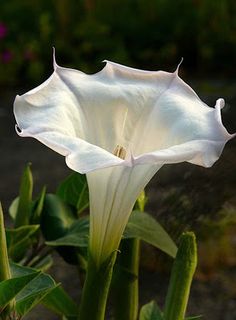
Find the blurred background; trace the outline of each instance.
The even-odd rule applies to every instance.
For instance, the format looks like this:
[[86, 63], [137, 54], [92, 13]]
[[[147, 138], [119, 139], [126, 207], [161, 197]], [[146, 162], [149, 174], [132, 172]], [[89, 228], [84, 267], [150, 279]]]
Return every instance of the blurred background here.
[[[106, 59], [141, 69], [174, 71], [181, 58], [185, 58], [180, 69], [180, 76], [193, 87], [203, 101], [213, 107], [217, 98], [225, 97], [226, 105], [222, 112], [223, 121], [229, 132], [236, 132], [236, 2], [232, 0], [53, 0], [1, 0], [0, 5], [0, 184], [0, 196], [6, 216], [11, 202], [17, 195], [22, 171], [27, 162], [31, 162], [37, 192], [46, 183], [49, 192], [54, 191], [59, 182], [71, 172], [64, 164], [64, 159], [32, 139], [21, 139], [15, 134], [12, 106], [16, 94], [21, 94], [46, 80], [52, 71], [52, 47], [55, 46], [58, 65], [76, 68], [89, 73], [96, 72], [103, 67], [102, 61]], [[219, 161], [210, 170], [187, 164], [164, 166], [147, 187], [148, 203], [147, 208], [164, 226], [176, 240], [183, 230], [193, 230], [197, 234], [199, 245], [199, 264], [193, 285], [188, 314], [203, 314], [205, 320], [236, 320], [236, 139], [228, 143]], [[164, 300], [171, 261], [156, 250], [148, 246], [143, 246], [141, 265], [141, 288], [140, 297], [142, 304], [154, 298], [161, 304]], [[75, 272], [72, 266], [65, 274], [64, 268], [68, 268], [58, 257], [58, 262], [52, 271], [58, 281], [62, 282], [72, 295], [77, 295], [70, 280]], [[29, 319], [54, 319], [52, 315], [45, 314], [40, 317], [39, 313], [30, 315]]]

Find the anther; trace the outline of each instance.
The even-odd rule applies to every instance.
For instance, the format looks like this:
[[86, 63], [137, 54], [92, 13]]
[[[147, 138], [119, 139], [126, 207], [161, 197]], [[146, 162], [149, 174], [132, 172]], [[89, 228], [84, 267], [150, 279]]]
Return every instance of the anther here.
[[121, 147], [123, 146], [117, 145], [113, 153], [114, 155], [124, 160], [126, 156], [126, 152], [125, 148]]

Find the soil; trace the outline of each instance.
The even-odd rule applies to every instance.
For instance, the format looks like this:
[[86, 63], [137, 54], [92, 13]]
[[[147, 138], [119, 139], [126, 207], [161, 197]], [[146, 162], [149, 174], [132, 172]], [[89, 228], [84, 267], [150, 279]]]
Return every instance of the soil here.
[[[202, 219], [206, 217], [213, 223], [218, 212], [227, 206], [236, 212], [236, 176], [235, 163], [236, 139], [228, 143], [219, 161], [211, 169], [206, 169], [187, 164], [181, 164], [163, 167], [150, 183], [147, 189], [149, 200], [147, 207], [147, 211], [152, 213], [167, 229], [175, 239], [186, 228], [199, 232], [200, 240], [200, 252], [204, 252], [202, 260], [200, 257], [200, 266], [193, 283], [188, 310], [189, 315], [203, 315], [203, 319], [212, 320], [236, 320], [236, 249], [235, 228], [233, 234], [233, 250], [230, 259], [220, 264], [217, 258], [210, 265], [206, 262], [210, 253], [204, 245], [204, 237], [200, 233]], [[5, 90], [0, 89], [0, 181], [0, 198], [2, 202], [7, 222], [9, 225], [8, 208], [11, 202], [17, 196], [22, 171], [26, 164], [31, 161], [34, 178], [34, 191], [36, 195], [45, 184], [48, 192], [54, 192], [58, 183], [71, 172], [66, 166], [63, 158], [33, 139], [23, 139], [17, 136], [14, 128], [15, 122], [12, 110], [12, 106], [15, 94], [24, 92], [24, 90]], [[163, 304], [169, 277], [169, 269], [170, 261], [165, 259], [159, 251], [144, 244], [142, 254], [140, 276], [140, 303], [144, 304], [155, 298], [161, 307]], [[230, 132], [236, 132], [236, 85], [223, 81], [219, 83], [205, 80], [200, 82], [192, 81], [193, 86], [200, 95], [202, 99], [212, 106], [219, 93], [226, 98], [227, 104], [223, 112], [223, 121]], [[55, 254], [55, 263], [50, 272], [68, 291], [75, 300], [79, 301], [79, 282], [75, 267], [67, 265], [60, 257]], [[42, 307], [38, 307], [28, 315], [27, 319], [32, 320], [54, 320], [60, 319]], [[164, 261], [167, 267], [163, 269], [160, 264]], [[217, 236], [214, 235], [216, 247], [218, 244]]]

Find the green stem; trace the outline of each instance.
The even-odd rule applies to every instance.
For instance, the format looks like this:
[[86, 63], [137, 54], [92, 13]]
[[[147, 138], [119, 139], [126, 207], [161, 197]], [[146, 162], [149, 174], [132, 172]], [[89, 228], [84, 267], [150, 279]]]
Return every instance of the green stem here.
[[84, 288], [83, 287], [81, 302], [79, 312], [79, 320], [89, 320], [87, 319], [96, 320], [104, 320], [107, 300], [113, 271], [113, 267], [116, 259], [117, 252], [113, 252], [109, 258], [100, 266], [98, 266], [95, 264], [91, 255], [89, 255], [88, 265]]
[[10, 270], [8, 257], [6, 240], [4, 224], [4, 219], [1, 204], [0, 205], [0, 253], [1, 251], [0, 258], [0, 281], [3, 281], [11, 278], [11, 275]]
[[[140, 245], [140, 239], [127, 239], [121, 241], [120, 250], [121, 252], [118, 258], [116, 273], [113, 278], [113, 294], [114, 300], [113, 304], [114, 314], [116, 320], [136, 320], [138, 315], [139, 303], [139, 285], [138, 281], [139, 271]], [[147, 203], [147, 199], [144, 189], [139, 196], [135, 204], [135, 209], [141, 211], [139, 212], [144, 212], [146, 201]]]
[[[7, 248], [6, 237], [4, 225], [4, 220], [2, 208], [2, 207], [0, 202], [0, 282], [11, 278], [11, 275], [9, 263]], [[1, 314], [2, 319], [7, 319], [7, 318], [14, 306], [14, 302], [12, 300], [12, 302], [7, 305], [7, 306]]]
[[117, 273], [114, 280], [113, 290], [114, 304], [113, 302], [114, 310], [114, 318], [117, 320], [136, 320], [138, 313], [138, 302], [139, 298], [138, 283], [139, 263], [140, 247], [140, 240], [136, 239], [127, 239], [122, 241], [120, 248], [121, 253], [119, 256], [117, 266]]
[[173, 265], [167, 296], [164, 311], [164, 320], [182, 320], [184, 319], [190, 291], [191, 284], [193, 277], [197, 264], [197, 249], [195, 236], [193, 232], [187, 232], [182, 235], [180, 239], [180, 243], [176, 258]]
[[47, 248], [45, 252], [40, 256], [36, 257], [33, 259], [27, 264], [29, 267], [36, 268], [37, 264], [39, 263], [45, 258], [51, 254], [54, 250], [54, 248], [52, 247], [48, 248]]
[[35, 257], [47, 246], [44, 243], [39, 245], [39, 243], [37, 243], [36, 246], [33, 247], [32, 250], [31, 254], [28, 257], [24, 263], [25, 266], [30, 265], [30, 264]]

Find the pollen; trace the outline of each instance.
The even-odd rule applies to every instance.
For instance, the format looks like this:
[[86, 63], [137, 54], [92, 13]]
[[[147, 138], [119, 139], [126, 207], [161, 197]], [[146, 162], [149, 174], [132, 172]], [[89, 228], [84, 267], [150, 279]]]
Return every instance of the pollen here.
[[124, 160], [126, 156], [126, 152], [125, 148], [119, 145], [117, 145], [113, 153], [114, 155]]

